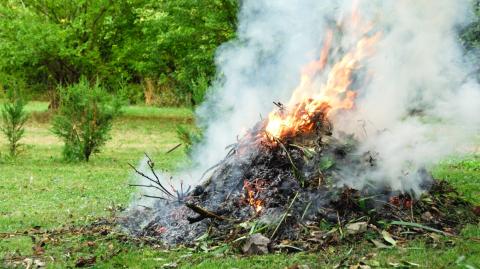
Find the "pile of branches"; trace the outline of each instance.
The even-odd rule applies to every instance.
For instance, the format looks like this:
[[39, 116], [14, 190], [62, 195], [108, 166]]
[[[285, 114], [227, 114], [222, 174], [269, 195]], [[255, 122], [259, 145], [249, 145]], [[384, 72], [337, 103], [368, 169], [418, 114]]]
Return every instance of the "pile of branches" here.
[[380, 237], [374, 244], [391, 244], [401, 239], [432, 232], [445, 235], [455, 234], [464, 224], [478, 222], [478, 216], [474, 214], [472, 205], [464, 201], [446, 182], [433, 180], [427, 171], [418, 171], [424, 181], [425, 193], [415, 200], [411, 194], [394, 192], [388, 189], [366, 188], [359, 190], [336, 184], [342, 180], [342, 167], [349, 167], [350, 171], [361, 172], [375, 167], [375, 154], [356, 155], [356, 141], [351, 137], [333, 138], [331, 126], [325, 117], [318, 117], [314, 131], [285, 138], [281, 140], [270, 137], [263, 132], [265, 123], [259, 123], [249, 134], [232, 146], [225, 159], [205, 173], [206, 181], [190, 190], [168, 191], [154, 171], [153, 162], [149, 159], [149, 166], [154, 177], [150, 177], [140, 171], [135, 170], [153, 184], [142, 187], [157, 188], [165, 197], [149, 196], [158, 199], [152, 208], [133, 210], [123, 221], [123, 226], [136, 235], [153, 237], [168, 245], [184, 244], [189, 245], [198, 244], [200, 238], [208, 238], [211, 244], [229, 243], [241, 247], [245, 253], [264, 253], [277, 249], [304, 250], [322, 247], [326, 244], [337, 244], [371, 231]]

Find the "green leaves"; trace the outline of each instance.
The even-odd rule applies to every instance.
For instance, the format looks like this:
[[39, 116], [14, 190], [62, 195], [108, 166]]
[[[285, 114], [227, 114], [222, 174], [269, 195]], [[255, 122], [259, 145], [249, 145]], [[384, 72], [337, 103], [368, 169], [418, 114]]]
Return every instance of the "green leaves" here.
[[109, 95], [104, 89], [99, 86], [98, 82], [91, 87], [86, 79], [82, 78], [79, 83], [65, 88], [60, 88], [60, 107], [57, 114], [53, 119], [52, 132], [61, 138], [65, 143], [63, 155], [66, 160], [79, 160], [88, 161], [92, 153], [99, 152], [100, 148], [108, 141], [113, 119], [120, 114], [121, 105], [118, 100]]
[[162, 74], [168, 74], [167, 78], [174, 83], [180, 94], [191, 96], [191, 102], [198, 105], [203, 99], [206, 91], [215, 73], [214, 54], [217, 47], [234, 36], [236, 20], [231, 14], [236, 14], [237, 8], [235, 1], [217, 1], [211, 0], [202, 2], [186, 0], [171, 1], [163, 0], [161, 1], [147, 1], [143, 7], [136, 9], [137, 19], [134, 26], [139, 28], [142, 35], [142, 43], [130, 42], [132, 46], [126, 49], [133, 53], [121, 53], [126, 56], [134, 55], [138, 57], [133, 64], [133, 69], [144, 76], [153, 76], [152, 71], [158, 77]]
[[28, 119], [28, 117], [24, 109], [25, 103], [21, 98], [16, 97], [5, 103], [1, 112], [3, 123], [0, 129], [8, 140], [9, 144], [9, 153], [11, 157], [15, 157], [19, 154], [21, 145], [19, 142], [23, 137], [25, 132], [25, 124]]
[[321, 171], [325, 171], [331, 168], [335, 165], [335, 163], [333, 159], [328, 157], [323, 157], [320, 161], [319, 167]]
[[55, 89], [59, 85], [68, 85], [77, 83], [82, 75], [91, 81], [99, 79], [108, 90], [116, 92], [122, 82], [141, 84], [143, 78], [148, 77], [158, 81], [167, 77], [165, 84], [170, 86], [184, 103], [198, 104], [203, 100], [205, 93], [215, 74], [214, 53], [218, 46], [233, 37], [235, 32], [237, 5], [235, 0], [213, 0], [201, 1], [181, 0], [175, 1], [159, 0], [136, 0], [124, 1], [102, 0], [13, 0], [6, 3], [0, 3], [0, 60], [0, 74], [14, 75], [18, 79], [24, 81], [31, 87], [42, 91]]

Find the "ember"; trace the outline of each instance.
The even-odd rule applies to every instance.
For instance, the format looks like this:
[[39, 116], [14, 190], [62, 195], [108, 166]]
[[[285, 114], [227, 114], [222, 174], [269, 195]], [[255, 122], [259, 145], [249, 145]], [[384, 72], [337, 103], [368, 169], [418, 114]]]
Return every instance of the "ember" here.
[[254, 209], [256, 213], [258, 213], [262, 210], [263, 206], [263, 201], [259, 199], [258, 198], [258, 194], [261, 190], [262, 181], [260, 179], [256, 179], [253, 183], [248, 182], [250, 181], [244, 180], [244, 186], [246, 193], [246, 200], [249, 205]]

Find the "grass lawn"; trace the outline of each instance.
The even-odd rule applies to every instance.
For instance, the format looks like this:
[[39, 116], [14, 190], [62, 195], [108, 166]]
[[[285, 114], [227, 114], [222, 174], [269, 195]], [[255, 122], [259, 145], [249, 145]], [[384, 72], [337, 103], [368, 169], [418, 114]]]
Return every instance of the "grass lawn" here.
[[[172, 169], [186, 158], [180, 149], [165, 156], [166, 151], [179, 143], [174, 128], [179, 124], [192, 124], [192, 113], [189, 109], [140, 107], [134, 106], [126, 108], [124, 116], [116, 121], [112, 134], [112, 139], [102, 152], [92, 157], [90, 163], [66, 163], [61, 158], [62, 143], [49, 130], [47, 104], [43, 102], [32, 102], [27, 107], [32, 116], [27, 126], [25, 141], [25, 152], [15, 162], [5, 158], [6, 140], [1, 138], [0, 187], [0, 267], [13, 266], [15, 261], [22, 262], [26, 258], [38, 259], [52, 268], [74, 267], [76, 263], [95, 258], [95, 268], [243, 268], [285, 268], [296, 264], [307, 265], [311, 268], [329, 268], [339, 264], [355, 265], [361, 262], [377, 268], [394, 267], [404, 268], [415, 267], [414, 263], [423, 268], [480, 268], [480, 224], [468, 226], [458, 238], [441, 238], [434, 243], [428, 238], [415, 240], [404, 246], [391, 249], [378, 249], [367, 243], [353, 243], [337, 248], [332, 247], [313, 253], [279, 254], [251, 257], [245, 257], [226, 246], [208, 250], [182, 248], [168, 251], [157, 246], [128, 239], [118, 231], [102, 232], [91, 232], [83, 228], [101, 218], [120, 213], [118, 209], [127, 206], [135, 190], [127, 186], [133, 174], [126, 163], [136, 164], [146, 151], [155, 160], [157, 167]], [[480, 204], [480, 157], [471, 156], [466, 159], [446, 161], [434, 169], [435, 177], [446, 179], [455, 185], [466, 198], [476, 204]]]

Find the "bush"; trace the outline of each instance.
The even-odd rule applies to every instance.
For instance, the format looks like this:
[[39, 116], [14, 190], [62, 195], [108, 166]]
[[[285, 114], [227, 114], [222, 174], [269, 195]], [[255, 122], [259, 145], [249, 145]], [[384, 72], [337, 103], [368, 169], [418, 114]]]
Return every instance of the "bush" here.
[[110, 138], [109, 133], [111, 129], [114, 118], [120, 114], [121, 104], [117, 99], [110, 95], [100, 86], [98, 82], [91, 87], [89, 83], [86, 79], [81, 79], [79, 83], [65, 88], [60, 87], [59, 91], [60, 101], [60, 107], [53, 119], [52, 131], [65, 142], [63, 153], [65, 160], [82, 161], [89, 161], [91, 153], [98, 153], [100, 149]]
[[143, 103], [145, 98], [144, 97], [144, 93], [142, 85], [140, 84], [129, 83], [127, 79], [123, 78], [120, 78], [116, 84], [117, 91], [116, 92], [116, 96], [117, 96], [123, 101], [130, 105], [133, 105]]
[[28, 116], [24, 109], [25, 103], [21, 98], [15, 97], [11, 97], [3, 106], [2, 114], [3, 124], [1, 127], [1, 130], [7, 138], [9, 143], [9, 153], [11, 157], [15, 157], [19, 154], [21, 146], [20, 141], [24, 135], [25, 131], [25, 124], [28, 118]]
[[192, 83], [192, 103], [193, 105], [197, 105], [203, 102], [204, 99], [206, 94], [209, 87], [209, 81], [206, 75], [202, 74], [194, 81]]

